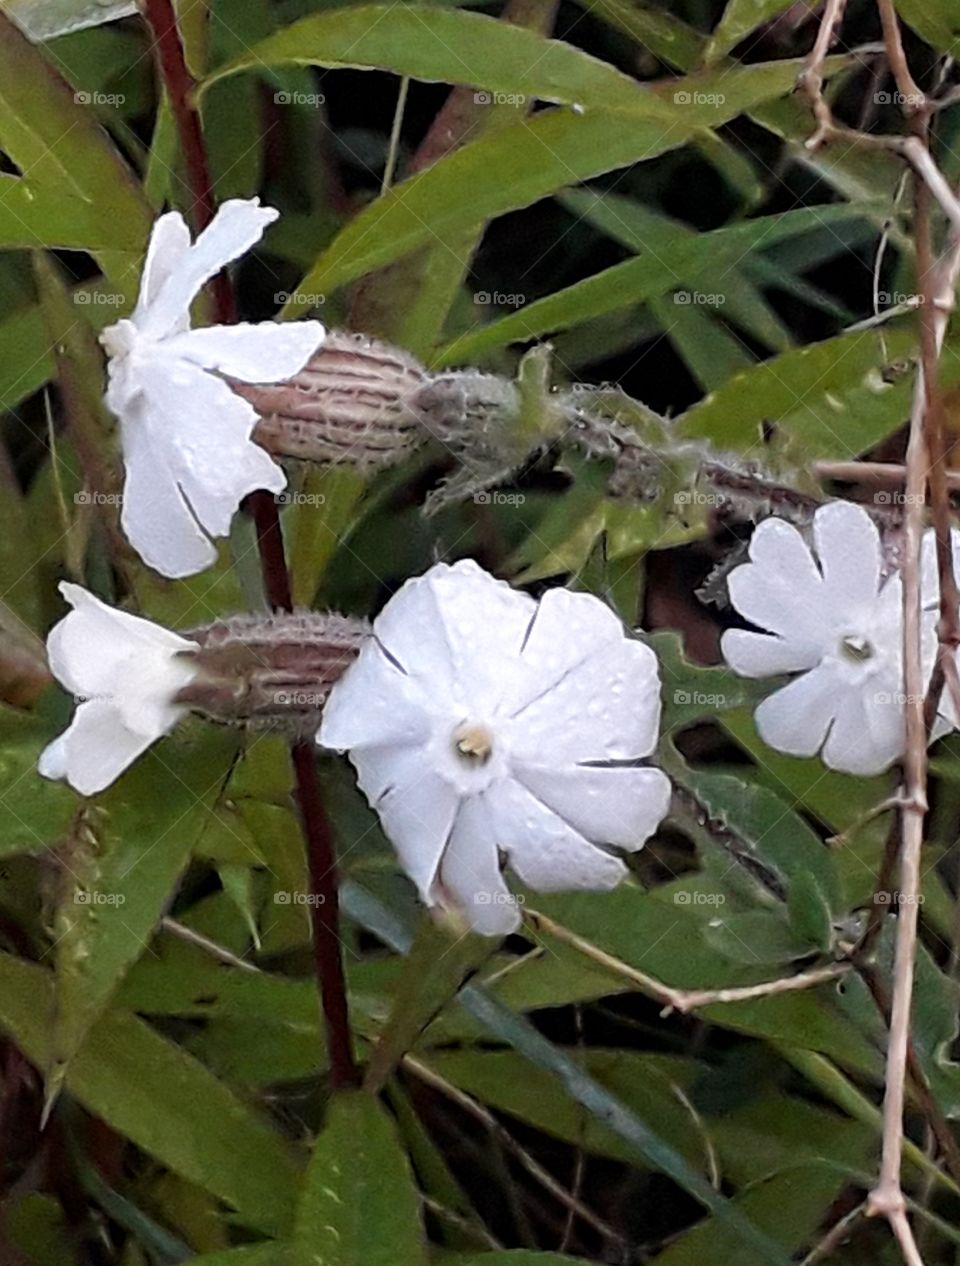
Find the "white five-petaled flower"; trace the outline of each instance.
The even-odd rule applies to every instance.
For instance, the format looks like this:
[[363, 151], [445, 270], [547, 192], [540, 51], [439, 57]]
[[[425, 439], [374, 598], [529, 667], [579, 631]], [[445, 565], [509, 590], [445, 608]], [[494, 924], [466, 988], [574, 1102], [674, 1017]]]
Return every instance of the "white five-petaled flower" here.
[[57, 680], [80, 701], [70, 726], [42, 752], [38, 772], [50, 779], [66, 779], [80, 794], [91, 795], [104, 789], [156, 740], [169, 732], [188, 709], [174, 701], [178, 693], [194, 679], [190, 656], [198, 645], [149, 621], [108, 606], [77, 584], [62, 583], [59, 590], [74, 609], [51, 629], [47, 643], [49, 666]]
[[520, 916], [501, 875], [503, 857], [524, 884], [536, 890], [603, 889], [614, 887], [628, 871], [612, 850], [635, 851], [654, 832], [667, 811], [671, 787], [664, 772], [631, 764], [652, 754], [658, 738], [660, 708], [658, 663], [651, 649], [627, 637], [618, 618], [598, 598], [554, 588], [538, 602], [467, 562], [439, 566], [406, 583], [384, 608], [358, 658], [330, 694], [318, 738], [325, 747], [349, 751], [361, 786], [426, 904], [461, 911], [477, 932], [502, 935], [518, 927]]
[[[905, 700], [902, 663], [902, 583], [899, 571], [884, 578], [880, 535], [865, 509], [847, 502], [832, 502], [818, 509], [812, 522], [815, 557], [796, 528], [774, 517], [757, 526], [749, 546], [750, 562], [734, 569], [727, 580], [731, 600], [738, 613], [767, 633], [731, 629], [723, 635], [722, 650], [727, 663], [741, 676], [756, 678], [791, 673], [799, 676], [761, 702], [754, 716], [761, 739], [774, 749], [806, 758], [820, 752], [827, 767], [859, 776], [880, 773], [903, 755], [905, 745]], [[932, 533], [923, 542], [921, 635], [925, 678], [928, 682], [935, 658], [938, 590]], [[940, 720], [934, 733], [942, 733], [948, 724]]]
[[107, 404], [119, 420], [126, 475], [121, 520], [126, 536], [147, 564], [173, 579], [202, 571], [216, 560], [213, 538], [226, 536], [240, 499], [257, 488], [280, 492], [287, 484], [283, 471], [250, 437], [258, 419], [254, 407], [231, 390], [226, 377], [249, 383], [276, 383], [300, 371], [325, 334], [320, 322], [242, 324], [190, 329], [190, 305], [205, 283], [256, 243], [278, 213], [255, 200], [228, 200], [193, 244], [182, 216], [174, 211], [160, 217], [153, 227], [137, 303], [132, 315], [105, 329], [100, 338], [109, 356]]

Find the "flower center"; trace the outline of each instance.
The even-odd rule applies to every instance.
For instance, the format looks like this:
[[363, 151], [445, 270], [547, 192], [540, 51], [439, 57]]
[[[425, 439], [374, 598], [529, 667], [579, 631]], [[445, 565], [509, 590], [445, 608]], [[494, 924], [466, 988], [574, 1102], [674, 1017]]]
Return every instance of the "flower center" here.
[[466, 762], [479, 765], [485, 764], [491, 756], [493, 747], [493, 737], [490, 731], [483, 725], [466, 721], [454, 731], [453, 738], [456, 752]]
[[868, 639], [860, 635], [849, 635], [842, 638], [840, 644], [841, 656], [855, 663], [862, 663], [868, 661], [874, 657], [875, 653], [874, 647]]

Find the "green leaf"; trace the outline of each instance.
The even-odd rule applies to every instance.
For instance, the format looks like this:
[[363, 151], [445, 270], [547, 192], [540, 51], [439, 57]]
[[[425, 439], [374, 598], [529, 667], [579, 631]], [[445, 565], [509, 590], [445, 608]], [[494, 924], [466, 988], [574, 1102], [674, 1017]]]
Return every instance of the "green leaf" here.
[[0, 799], [0, 857], [43, 851], [58, 843], [66, 834], [77, 808], [76, 797], [64, 784], [41, 778], [35, 769], [42, 749], [55, 737], [50, 727], [35, 717], [4, 708], [0, 712], [0, 785], [3, 789]]
[[33, 41], [42, 41], [130, 16], [136, 12], [135, 0], [4, 0], [3, 9]]
[[[690, 409], [678, 421], [678, 432], [687, 437], [708, 438], [715, 446], [747, 450], [758, 446], [766, 427], [773, 426], [800, 455], [850, 458], [874, 445], [899, 426], [908, 412], [912, 378], [907, 360], [916, 348], [913, 334], [888, 328], [885, 332], [867, 331], [848, 334], [787, 352], [741, 372]], [[952, 373], [947, 363], [943, 368], [950, 378], [960, 373], [960, 363]]]
[[56, 1091], [91, 1026], [108, 1003], [130, 966], [148, 947], [151, 935], [170, 902], [219, 790], [219, 781], [236, 748], [236, 738], [228, 732], [207, 732], [202, 747], [168, 743], [146, 755], [84, 814], [67, 849], [68, 860], [56, 924], [56, 1009], [48, 1091]]
[[810, 945], [799, 938], [782, 915], [757, 911], [740, 914], [721, 912], [713, 916], [704, 932], [704, 938], [707, 945], [732, 962], [748, 964], [787, 964], [810, 953]]
[[756, 28], [768, 22], [790, 7], [794, 0], [728, 0], [725, 10], [709, 41], [705, 59], [712, 63], [727, 54]]
[[[291, 1225], [295, 1191], [299, 1181], [298, 1168], [286, 1142], [199, 1063], [134, 1016], [113, 1009], [97, 1022], [66, 1072], [66, 1087], [83, 1105], [160, 1162], [233, 1206], [242, 1223], [271, 1234], [285, 1234]], [[0, 953], [0, 1025], [38, 1068], [48, 1066], [52, 1051], [49, 1018], [53, 1012], [53, 979], [43, 968]]]
[[293, 1261], [307, 1266], [395, 1266], [427, 1266], [427, 1251], [420, 1219], [419, 1202], [409, 1165], [397, 1138], [395, 1126], [375, 1097], [361, 1091], [334, 1094], [305, 1178], [297, 1214], [293, 1245]]
[[203, 88], [239, 71], [282, 65], [318, 65], [330, 68], [383, 69], [425, 81], [464, 84], [494, 93], [593, 108], [616, 108], [643, 116], [665, 117], [665, 109], [631, 78], [565, 42], [549, 40], [526, 29], [481, 14], [440, 8], [434, 5], [408, 4], [400, 5], [361, 5], [313, 14], [259, 42], [236, 59], [212, 72]]
[[771, 249], [796, 236], [810, 233], [826, 223], [834, 233], [841, 225], [865, 221], [864, 210], [840, 205], [821, 208], [807, 208], [739, 223], [699, 234], [667, 218], [644, 213], [644, 224], [633, 224], [625, 210], [636, 206], [625, 199], [601, 198], [591, 192], [574, 191], [563, 196], [563, 204], [600, 227], [613, 228], [609, 221], [592, 214], [605, 207], [617, 228], [616, 239], [640, 256], [613, 266], [504, 317], [461, 334], [436, 354], [433, 362], [444, 365], [475, 361], [490, 350], [576, 326], [584, 321], [640, 303], [683, 287], [726, 292], [728, 285], [712, 280], [744, 261], [757, 260], [760, 249]]
[[10, 175], [0, 175], [0, 249], [42, 247], [85, 250], [94, 253], [110, 250], [128, 251], [136, 258], [142, 243], [142, 235], [137, 226], [128, 221], [110, 225], [98, 208], [76, 196], [72, 196], [43, 184]]
[[[594, 1114], [638, 1152], [645, 1161], [671, 1177], [730, 1227], [732, 1233], [757, 1250], [764, 1260], [786, 1266], [785, 1256], [747, 1221], [670, 1147], [613, 1095], [585, 1073], [578, 1063], [524, 1020], [473, 983], [460, 991], [459, 1001], [473, 1017], [526, 1058], [558, 1079], [572, 1099]], [[344, 908], [388, 944], [405, 951], [410, 945], [410, 932], [395, 916], [367, 892], [350, 883], [343, 888]]]
[[367, 486], [367, 480], [356, 468], [347, 465], [331, 467], [311, 466], [306, 468], [299, 488], [294, 496], [295, 505], [284, 517], [285, 534], [290, 542], [290, 564], [295, 604], [309, 607], [313, 604], [324, 573], [336, 549], [346, 540], [355, 524]]
[[812, 875], [832, 908], [839, 909], [842, 900], [830, 851], [806, 822], [776, 795], [767, 789], [750, 785], [734, 776], [687, 768], [683, 769], [672, 763], [670, 772], [681, 784], [688, 787], [716, 825], [722, 830], [732, 831], [760, 864], [779, 878], [786, 889], [797, 875]]
[[459, 150], [391, 189], [353, 218], [309, 272], [286, 306], [287, 315], [300, 311], [298, 295], [329, 292], [436, 239], [477, 226], [494, 217], [531, 204], [561, 188], [652, 157], [683, 144], [704, 127], [718, 127], [750, 106], [791, 89], [800, 63], [785, 61], [737, 68], [723, 73], [723, 93], [710, 91], [720, 83], [701, 76], [670, 82], [671, 89], [701, 94], [705, 103], [685, 105], [681, 119], [659, 96], [670, 96], [663, 87], [642, 92], [643, 108], [631, 113], [628, 127], [621, 112], [605, 108], [589, 109], [581, 114], [562, 108], [547, 110]]
[[954, 57], [960, 55], [960, 16], [952, 0], [896, 0], [897, 12], [919, 35], [941, 53]]
[[[0, 144], [23, 176], [38, 186], [46, 186], [67, 197], [87, 201], [106, 224], [112, 227], [121, 243], [145, 244], [152, 216], [150, 210], [130, 172], [91, 109], [77, 101], [70, 87], [4, 12], [0, 11]], [[96, 252], [102, 268], [122, 291], [131, 293], [137, 282], [137, 258], [108, 249]]]
[[688, 70], [700, 60], [705, 40], [699, 32], [658, 6], [646, 6], [636, 0], [577, 0], [584, 9], [645, 46], [659, 59], [682, 70]]
[[792, 878], [788, 896], [788, 909], [792, 930], [806, 947], [814, 946], [824, 952], [831, 948], [833, 938], [831, 913], [829, 905], [814, 875], [808, 872], [797, 872]]
[[443, 1260], [444, 1266], [587, 1266], [584, 1260], [550, 1252], [541, 1252], [522, 1249], [517, 1249], [474, 1254], [453, 1254], [445, 1256]]

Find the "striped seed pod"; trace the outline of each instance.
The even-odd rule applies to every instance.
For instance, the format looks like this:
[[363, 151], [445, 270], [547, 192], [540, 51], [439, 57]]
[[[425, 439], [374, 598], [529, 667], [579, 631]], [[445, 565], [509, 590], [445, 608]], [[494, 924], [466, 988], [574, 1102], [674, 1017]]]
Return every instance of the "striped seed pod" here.
[[311, 737], [318, 728], [323, 705], [330, 691], [356, 657], [370, 627], [364, 621], [325, 613], [304, 612], [265, 616], [237, 615], [185, 633], [200, 647], [190, 658], [195, 671], [194, 679], [177, 694], [176, 701], [215, 721], [280, 729], [299, 737]]
[[232, 382], [233, 390], [250, 402], [261, 416], [252, 438], [273, 455], [327, 464], [340, 463], [368, 470], [398, 463], [428, 438], [414, 398], [427, 376], [421, 365], [405, 352], [361, 335], [331, 330], [299, 374], [277, 385], [254, 385]]

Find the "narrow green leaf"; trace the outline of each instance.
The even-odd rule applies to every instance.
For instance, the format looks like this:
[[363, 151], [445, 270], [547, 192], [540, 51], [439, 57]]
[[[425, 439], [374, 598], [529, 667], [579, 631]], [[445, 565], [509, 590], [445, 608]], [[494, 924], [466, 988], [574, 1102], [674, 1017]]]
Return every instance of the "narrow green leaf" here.
[[130, 966], [147, 948], [155, 927], [168, 906], [219, 789], [219, 781], [236, 747], [236, 739], [228, 733], [205, 733], [203, 748], [169, 743], [145, 756], [84, 815], [71, 841], [56, 925], [56, 1007], [49, 1089], [55, 1091], [90, 1028], [110, 1000]]
[[282, 65], [318, 65], [331, 68], [382, 69], [421, 80], [467, 85], [493, 93], [592, 108], [615, 108], [664, 118], [664, 109], [630, 77], [565, 42], [550, 40], [518, 26], [501, 22], [486, 15], [416, 3], [400, 5], [361, 5], [313, 14], [272, 35], [209, 75], [203, 88], [239, 71]]
[[[66, 1088], [87, 1108], [174, 1172], [208, 1190], [234, 1208], [241, 1222], [270, 1234], [285, 1234], [290, 1228], [299, 1172], [287, 1143], [196, 1060], [132, 1015], [114, 1009], [99, 1019], [66, 1073]], [[0, 953], [0, 1025], [38, 1068], [48, 1066], [52, 1049], [50, 1020], [54, 1004], [52, 975], [38, 966]]]
[[660, 86], [642, 94], [643, 108], [631, 113], [628, 127], [620, 112], [606, 108], [588, 109], [583, 114], [564, 108], [551, 109], [467, 146], [391, 189], [354, 217], [309, 272], [286, 307], [287, 316], [300, 311], [298, 295], [329, 292], [428, 243], [532, 203], [564, 187], [655, 156], [685, 143], [703, 127], [718, 127], [757, 103], [790, 90], [800, 66], [794, 60], [742, 67], [723, 73], [723, 92], [710, 90], [721, 81], [697, 76], [671, 82], [671, 89], [691, 97], [681, 115], [669, 105], [673, 95]]
[[768, 22], [790, 7], [794, 0], [728, 0], [725, 10], [709, 41], [706, 56], [707, 62], [714, 62], [729, 52], [758, 27]]
[[333, 1096], [306, 1175], [297, 1214], [293, 1244], [293, 1262], [302, 1266], [399, 1266], [427, 1266], [427, 1251], [420, 1219], [419, 1202], [409, 1165], [397, 1138], [395, 1126], [375, 1097], [360, 1090]]
[[41, 852], [59, 842], [66, 834], [77, 807], [76, 797], [64, 784], [40, 778], [36, 771], [36, 764], [42, 750], [54, 736], [50, 726], [31, 716], [5, 708], [0, 711], [0, 824], [0, 857]]

